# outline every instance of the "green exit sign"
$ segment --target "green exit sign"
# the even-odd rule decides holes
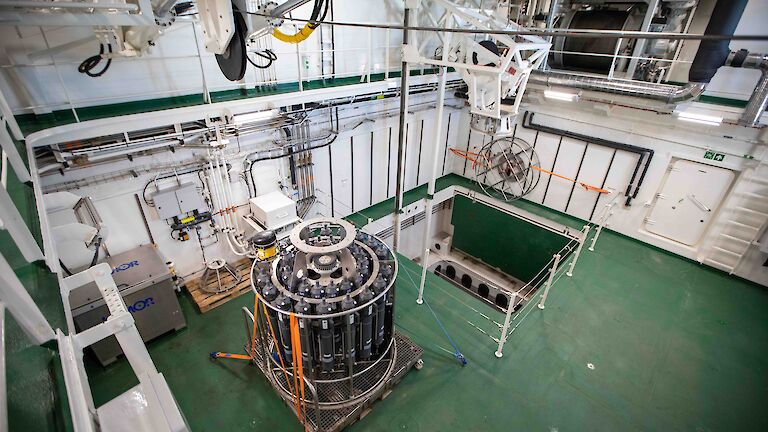
[[[718,153],[710,151],[706,151],[704,157],[706,159],[708,159],[716,161],[724,161],[725,155],[721,153]]]

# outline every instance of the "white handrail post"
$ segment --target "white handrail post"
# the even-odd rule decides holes
[[[504,323],[501,330],[501,334],[499,340],[499,344],[497,349],[494,354],[497,358],[501,358],[503,355],[503,348],[508,336],[508,330],[510,325],[512,313],[513,313],[516,306],[518,297],[516,293],[512,293],[512,301],[510,301],[506,312],[505,319]]]
[[[541,299],[538,305],[537,304],[538,308],[542,310],[545,309],[545,303],[552,285],[555,274],[558,268],[561,257],[559,253],[554,255],[554,262],[552,266],[549,270],[550,274],[547,281],[544,292],[541,297]]]
[[[590,225],[584,225],[574,257],[570,264],[569,268],[566,274],[568,277],[572,277],[574,268],[580,256],[584,243],[585,243],[591,228]]]
[[[595,250],[595,245],[599,237],[604,226],[608,219],[613,213],[611,210],[613,203],[608,203],[606,206],[605,214],[600,218],[596,232],[592,239],[591,244],[588,250],[592,252]]]

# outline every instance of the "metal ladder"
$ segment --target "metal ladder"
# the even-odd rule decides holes
[[[333,26],[329,25],[320,25],[319,29],[320,35],[319,41],[320,39],[321,60],[320,71],[323,81],[330,79],[335,78],[335,48],[334,41]],[[328,20],[333,20],[333,7],[331,2]]]
[[[756,165],[748,170],[746,179],[734,190],[735,199],[731,201],[735,204],[728,210],[727,217],[722,223],[720,231],[711,241],[709,247],[704,249],[704,255],[699,257],[699,262],[711,265],[732,274],[738,269],[745,256],[756,243],[768,224],[768,165],[761,158]]]

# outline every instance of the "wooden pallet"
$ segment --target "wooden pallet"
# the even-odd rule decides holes
[[[201,277],[186,284],[189,293],[201,313],[205,313],[231,300],[251,291],[250,276],[250,271],[251,261],[248,259],[243,259],[233,265],[238,271],[241,277],[240,282],[233,288],[225,292],[216,294],[208,293],[200,288]],[[230,284],[234,281],[231,275],[227,273],[222,280],[223,284]]]

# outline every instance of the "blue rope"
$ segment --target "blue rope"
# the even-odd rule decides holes
[[[429,304],[425,298],[423,298],[424,303],[428,308],[432,314],[435,320],[438,324],[445,335],[453,347],[454,351],[453,356],[461,363],[462,367],[466,366],[468,362],[442,323],[433,309]],[[410,274],[407,268],[403,267],[406,275],[410,280],[413,286],[418,290],[418,286],[413,279]]]

